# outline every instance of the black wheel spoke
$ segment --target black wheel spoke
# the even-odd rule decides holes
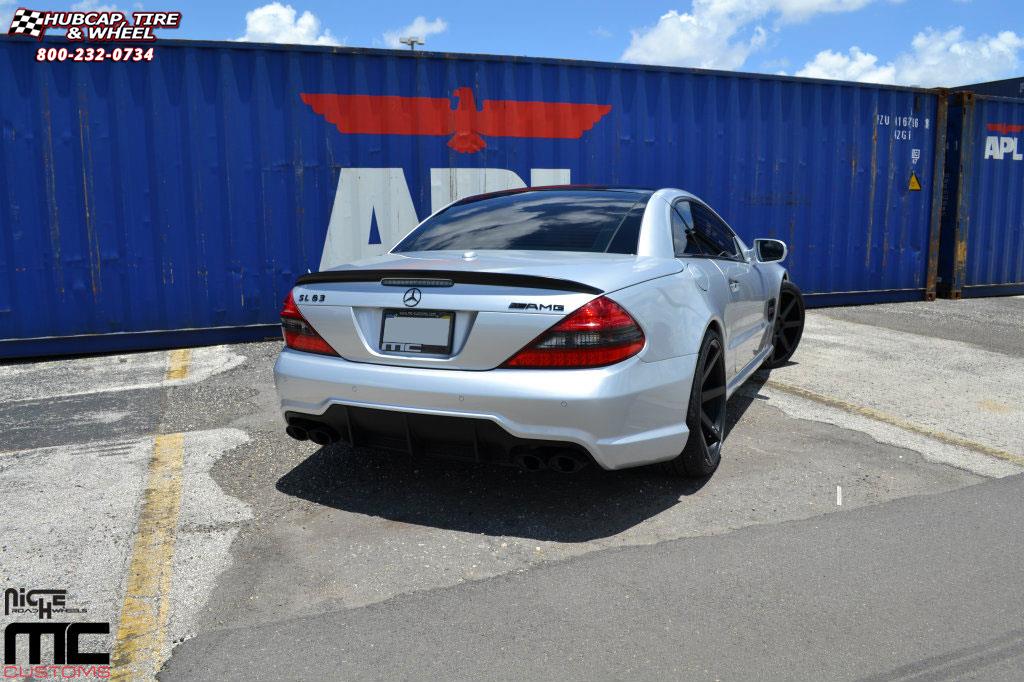
[[[782,319],[788,320],[791,312],[796,303],[796,299],[795,298],[790,298],[788,303],[783,310],[781,314]]]
[[[793,329],[801,327],[803,323],[799,320],[790,320],[783,323],[782,328],[785,329]]]
[[[725,395],[725,387],[719,386],[703,391],[702,394],[702,403],[705,403]]]
[[[702,377],[702,382],[707,380],[711,373],[715,368],[721,354],[720,349],[715,345],[711,350],[713,355],[710,354],[706,361]]]
[[[713,442],[717,442],[719,438],[717,426],[707,413],[702,411],[701,414],[701,418],[702,424],[714,439]]]

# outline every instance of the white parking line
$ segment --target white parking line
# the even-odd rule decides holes
[[[930,461],[938,462],[986,476],[997,477],[1021,473],[1024,460],[1024,367],[1013,358],[962,343],[834,319],[810,312],[795,364],[775,371],[759,393],[790,416],[820,421],[866,433],[881,442],[914,450]]]
[[[197,383],[234,368],[244,362],[245,357],[236,353],[228,345],[202,348],[129,354],[0,366],[0,403],[8,403],[44,400],[107,392],[114,392]],[[173,371],[183,362],[187,363],[188,371],[184,373]]]

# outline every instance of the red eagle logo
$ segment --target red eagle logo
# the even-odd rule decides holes
[[[1024,132],[1024,125],[1017,124],[995,123],[987,123],[987,130],[990,132],[995,132],[1004,135],[1008,135],[1016,133]]]
[[[484,100],[482,108],[477,110],[472,88],[460,87],[453,92],[459,104],[452,110],[450,98],[357,95],[301,94],[301,100],[345,134],[385,134],[451,136],[447,145],[460,153],[476,153],[487,146],[482,136],[533,138],[578,139],[612,109],[611,105],[502,100]]]

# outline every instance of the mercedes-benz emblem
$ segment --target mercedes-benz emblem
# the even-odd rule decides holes
[[[403,303],[408,307],[414,307],[421,301],[422,294],[419,288],[410,288],[405,293],[403,297]]]

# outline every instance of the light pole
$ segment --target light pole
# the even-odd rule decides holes
[[[421,38],[414,36],[410,36],[408,37],[401,37],[399,40],[400,43],[408,45],[412,51],[415,51],[417,45],[423,46],[425,43]]]

